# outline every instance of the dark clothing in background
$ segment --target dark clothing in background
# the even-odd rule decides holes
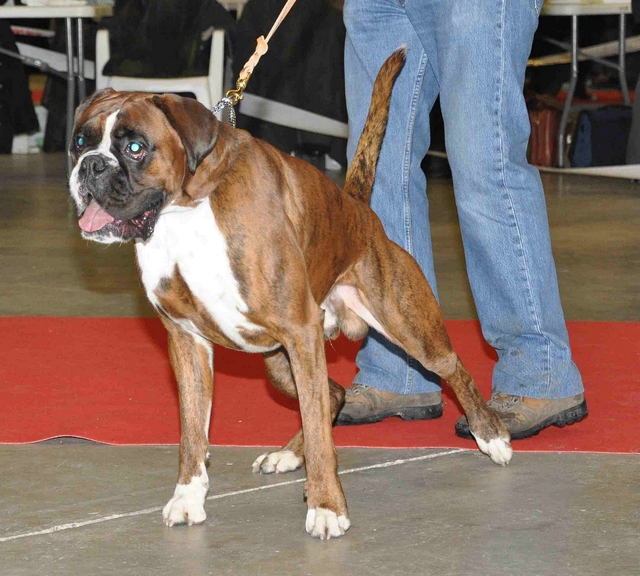
[[[107,74],[140,77],[169,77],[207,75],[211,43],[201,41],[201,33],[210,27],[225,28],[231,36],[236,23],[233,18],[216,0],[116,0],[113,17],[102,21],[100,25],[109,28],[111,58],[103,69]],[[51,76],[48,80],[43,103],[50,110],[43,150],[49,152],[65,150],[66,96],[66,79]],[[85,19],[85,37],[86,57],[94,60],[96,24]],[[52,48],[61,52],[66,52],[66,34],[63,20],[56,20],[56,40]],[[87,81],[87,94],[91,94],[95,83]]]
[[[11,57],[0,54],[0,153],[11,153],[12,142],[14,135],[37,132],[39,125],[28,84],[28,79],[21,61]],[[14,37],[7,20],[0,20],[0,47],[18,53]]]
[[[174,77],[207,75],[211,44],[201,41],[201,33],[211,27],[224,28],[229,36],[233,36],[235,21],[225,8],[213,0],[117,0],[112,18],[107,21],[110,37],[111,58],[104,67],[105,75],[115,75],[141,77]]]
[[[344,52],[345,30],[341,12],[324,0],[306,0],[294,6],[269,43],[269,49],[255,69],[247,87],[247,92],[344,122],[347,118],[344,90]],[[301,131],[265,122],[239,114],[238,126],[251,132],[254,136],[266,140],[287,153],[293,150],[322,150],[342,164],[346,166],[346,140]],[[255,50],[257,37],[267,34],[283,6],[283,0],[249,0],[236,27],[236,42],[233,66],[235,80],[244,64]]]

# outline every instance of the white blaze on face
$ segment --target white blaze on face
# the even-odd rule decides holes
[[[98,148],[86,152],[80,156],[71,174],[69,188],[72,196],[80,212],[85,208],[84,202],[81,197],[79,192],[80,184],[78,180],[78,173],[83,160],[88,156],[97,155],[103,155],[107,162],[115,166],[119,164],[117,159],[111,151],[111,136],[118,114],[120,110],[118,109],[107,117],[102,138]]]

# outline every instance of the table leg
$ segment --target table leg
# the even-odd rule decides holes
[[[572,106],[573,100],[578,78],[578,15],[571,15],[571,22],[572,29],[571,34],[571,69],[570,84],[566,100],[561,117],[558,133],[558,167],[564,167],[565,139],[565,134],[569,116]]]
[[[83,25],[83,18],[77,18],[77,30],[78,34],[77,38],[78,48],[78,98],[81,103],[86,97],[85,69],[84,50]]]
[[[68,148],[71,142],[75,105],[75,80],[73,50],[73,41],[72,18],[66,17],[67,55],[67,107],[66,130],[66,140],[67,164],[68,174],[71,174],[72,164],[72,160],[68,153]]]
[[[625,14],[620,14],[619,33],[619,79],[624,101],[626,105],[631,105],[626,75],[626,25]]]

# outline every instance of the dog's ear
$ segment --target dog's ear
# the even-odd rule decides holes
[[[116,91],[112,88],[107,88],[105,89],[99,90],[83,100],[76,109],[74,119],[75,123],[81,115],[90,105],[99,100],[109,96]]]
[[[193,99],[171,95],[156,96],[152,98],[153,103],[164,113],[170,123],[181,139],[185,152],[190,173],[194,174],[197,168],[206,156],[210,154],[214,147],[218,138],[219,128],[218,122],[213,113],[200,103]]]

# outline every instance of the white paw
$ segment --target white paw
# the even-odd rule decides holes
[[[345,515],[338,516],[333,511],[319,507],[309,509],[307,514],[305,527],[307,532],[313,536],[323,540],[343,536],[350,526],[350,519]]]
[[[509,440],[501,438],[494,438],[487,442],[480,438],[474,435],[474,436],[479,448],[483,453],[488,455],[494,463],[504,466],[510,463],[513,453]]]
[[[303,463],[303,459],[295,455],[294,451],[285,450],[275,452],[262,454],[254,462],[252,466],[253,473],[271,474],[272,473],[284,473],[296,470],[301,467]]]
[[[166,525],[171,527],[177,524],[187,523],[189,526],[201,523],[206,519],[206,514],[204,508],[205,499],[209,484],[208,477],[204,464],[201,464],[201,476],[194,476],[189,484],[177,484],[173,496],[166,505],[163,510],[163,518]]]
[[[186,495],[180,495],[171,498],[163,510],[163,518],[167,526],[171,527],[177,524],[187,523],[189,526],[202,523],[206,518],[206,513],[202,502]]]

